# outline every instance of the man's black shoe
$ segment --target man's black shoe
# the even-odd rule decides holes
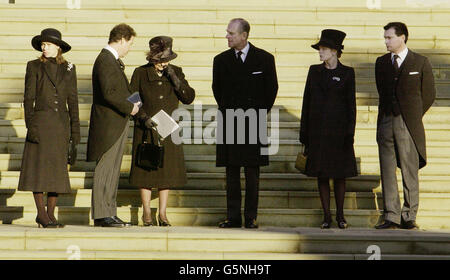
[[[219,226],[219,228],[241,228],[243,224],[234,222],[228,220],[224,220],[226,221],[220,223]]]
[[[107,217],[105,218],[99,219],[95,219],[94,222],[94,226],[99,227],[124,227],[126,226],[122,223],[120,223],[111,217]]]
[[[257,225],[256,220],[252,220],[250,221],[246,221],[245,224],[245,228],[253,229],[257,229],[258,227],[258,223]]]
[[[419,227],[416,223],[415,221],[406,221],[408,222],[402,221],[401,228],[404,229],[412,230],[415,229],[419,229]]]
[[[114,217],[110,217],[116,221],[116,222],[121,223],[126,227],[130,227],[131,225],[131,223],[127,223],[123,221],[119,218],[116,216],[112,216]]]
[[[399,225],[390,221],[386,220],[384,220],[386,221],[382,224],[374,227],[377,229],[396,229],[400,227]]]

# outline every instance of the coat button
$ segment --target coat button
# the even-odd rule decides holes
[[[58,104],[58,101],[54,101],[55,104]]]
[[[162,85],[162,82],[160,81],[159,80],[158,85]]]
[[[58,112],[58,109],[56,108],[53,110],[56,112]]]
[[[162,94],[159,98],[159,99],[163,99],[163,98]]]

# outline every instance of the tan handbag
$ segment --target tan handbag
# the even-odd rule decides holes
[[[301,173],[305,173],[306,169],[307,156],[303,154],[304,152],[304,145],[303,147],[303,151],[300,151],[298,154],[296,159],[295,168],[301,172]]]

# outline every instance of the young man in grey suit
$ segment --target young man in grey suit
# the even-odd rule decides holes
[[[129,117],[135,115],[139,110],[139,103],[132,104],[127,99],[131,94],[128,80],[124,72],[124,65],[120,58],[125,57],[132,45],[136,34],[132,28],[125,24],[120,24],[111,29],[108,45],[101,51],[96,60],[92,71],[93,102],[90,119],[89,135],[87,147],[87,161],[96,161],[92,194],[92,205],[91,212],[95,226],[110,227],[124,227],[129,225],[117,217],[116,201],[123,151],[128,135]]]
[[[376,83],[379,96],[379,110],[377,124],[377,141],[379,149],[379,155],[384,207],[384,223],[376,226],[377,229],[391,229],[400,227],[406,229],[417,229],[416,219],[419,203],[419,185],[418,170],[426,165],[426,146],[424,126],[421,118],[431,106],[435,98],[435,92],[434,79],[430,63],[427,58],[412,51],[407,48],[408,32],[406,25],[400,22],[391,22],[384,27],[385,44],[389,53],[379,57],[376,62]],[[401,209],[396,173],[397,165],[401,169],[403,181],[404,203]]]
[[[245,227],[254,229],[259,227],[256,222],[258,201],[260,166],[265,166],[269,164],[268,154],[262,150],[267,143],[266,135],[260,135],[259,130],[267,128],[266,117],[258,115],[261,110],[268,112],[273,106],[277,93],[278,87],[274,56],[264,50],[257,48],[247,41],[250,29],[249,23],[243,19],[234,19],[229,22],[226,35],[230,49],[221,53],[214,58],[212,87],[214,96],[219,108],[218,114],[223,117],[218,119],[217,135],[219,139],[216,148],[216,166],[226,166],[227,204],[227,219],[218,226],[222,228],[242,227],[241,204],[240,170],[243,166],[246,180],[245,207]],[[238,112],[248,112],[248,118],[240,118]],[[239,129],[239,124],[245,123],[244,129]],[[220,135],[223,135],[223,143],[220,143]],[[254,111],[253,119],[251,116]]]

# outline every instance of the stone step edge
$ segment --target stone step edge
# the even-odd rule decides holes
[[[251,260],[366,260],[372,255],[366,254],[318,254],[296,253],[262,253],[252,252],[248,253],[242,252],[192,252],[188,251],[184,252],[180,251],[174,252],[148,251],[147,252],[135,251],[98,251],[82,250],[79,256],[73,253],[68,254],[66,250],[54,251],[56,250],[33,250],[0,250],[0,260],[67,260],[71,259],[88,260],[221,260],[228,261]],[[380,259],[383,260],[450,260],[450,256],[446,255],[419,255],[383,254]]]

